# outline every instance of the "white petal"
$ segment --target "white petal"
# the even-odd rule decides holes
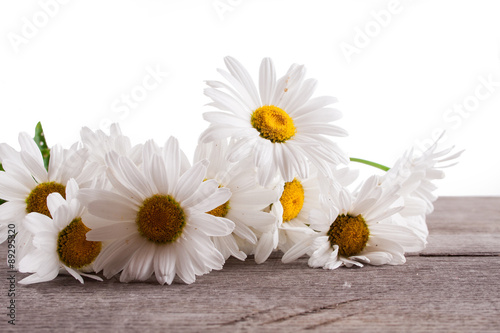
[[[89,212],[93,215],[106,219],[114,221],[119,221],[123,222],[130,221],[135,221],[137,214],[137,210],[125,204],[109,200],[96,200],[89,203],[87,207]]]
[[[123,223],[117,223],[93,229],[86,233],[86,239],[89,241],[104,241],[122,238],[126,238],[131,236],[137,232],[137,225],[134,223],[130,223],[127,222]]]
[[[274,66],[272,60],[269,58],[264,58],[261,63],[259,77],[259,87],[262,105],[270,105],[274,92],[276,81],[276,75]]]
[[[275,248],[274,243],[274,236],[272,232],[268,232],[263,234],[262,235],[258,241],[257,244],[255,251],[255,262],[258,264],[265,262],[274,249]]]
[[[282,260],[283,263],[289,263],[296,260],[310,251],[310,248],[314,241],[315,237],[308,237],[297,243],[293,246],[283,255]]]
[[[198,162],[181,176],[172,194],[177,202],[182,202],[192,196],[200,186],[205,178],[208,162],[207,160],[203,160]]]
[[[194,228],[199,230],[208,236],[225,236],[230,234],[233,232],[235,225],[231,220],[224,218],[218,217],[208,214],[205,213],[201,214],[197,214],[196,216],[192,216],[189,224]]]

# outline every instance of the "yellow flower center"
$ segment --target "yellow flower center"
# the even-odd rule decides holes
[[[369,230],[365,221],[361,215],[354,216],[346,215],[339,215],[331,225],[329,230],[327,233],[331,246],[338,245],[339,247],[339,254],[343,256],[347,257],[359,254],[366,246],[369,236]]]
[[[278,107],[271,105],[266,105],[257,109],[252,113],[251,120],[252,126],[259,132],[261,137],[269,140],[274,143],[282,143],[288,140],[294,136],[296,132],[296,129],[294,125],[293,120],[285,111]]]
[[[223,204],[205,213],[218,217],[225,217],[228,213],[230,209],[229,202],[229,200]]]
[[[52,193],[56,192],[62,195],[63,198],[65,198],[65,186],[61,184],[54,182],[48,182],[44,183],[41,183],[38,185],[31,191],[26,200],[26,213],[36,212],[51,217],[50,213],[47,206],[47,196]]]
[[[156,194],[145,200],[140,208],[136,217],[136,221],[139,233],[150,241],[155,243],[162,244],[172,243],[179,238],[186,223],[184,212],[180,205],[175,199],[168,195]]]
[[[72,222],[61,231],[58,236],[57,246],[57,250],[60,260],[67,266],[76,269],[82,268],[91,264],[101,251],[101,242],[93,241],[86,241],[86,233],[91,230],[82,222],[81,218],[75,218]]]
[[[292,182],[286,182],[285,184],[283,193],[280,199],[283,209],[283,222],[287,222],[297,217],[301,210],[303,206],[304,202],[304,191],[303,187],[300,182],[295,178]]]

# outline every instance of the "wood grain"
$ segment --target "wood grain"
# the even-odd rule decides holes
[[[110,331],[125,330],[136,331],[279,332],[283,331],[394,332],[500,332],[500,198],[477,198],[447,197],[437,200],[435,212],[427,218],[431,235],[427,249],[420,255],[410,255],[405,265],[329,270],[308,268],[306,257],[289,264],[282,264],[278,252],[263,264],[257,265],[251,261],[228,260],[223,270],[199,277],[193,285],[185,285],[176,280],[171,286],[160,286],[153,281],[122,284],[114,278],[101,283],[87,280],[83,286],[71,277],[61,276],[48,283],[16,287],[16,331]],[[0,305],[4,310],[8,304],[6,284],[1,284]],[[12,330],[3,309],[0,331]],[[8,273],[3,266],[0,272],[0,280],[6,281]],[[26,275],[16,272],[17,281]],[[0,254],[5,257],[5,245]]]

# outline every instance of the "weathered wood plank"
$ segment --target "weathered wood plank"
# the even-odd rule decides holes
[[[367,267],[360,269],[341,269],[334,271],[307,268],[305,258],[285,266],[275,257],[260,265],[229,260],[224,270],[201,277],[192,285],[174,284],[170,286],[159,286],[155,282],[123,284],[114,279],[101,283],[89,281],[82,286],[71,277],[61,277],[45,284],[17,288],[17,324],[24,329],[58,328],[65,331],[92,329],[111,332],[116,329],[161,329],[197,331],[278,330],[293,327],[297,329],[327,329],[385,331],[392,329],[396,331],[489,331],[500,330],[500,257],[410,257],[404,266]]]
[[[500,197],[445,197],[437,199],[434,212],[428,216],[427,221],[430,233],[428,246],[421,254],[426,255],[496,255],[500,254]]]
[[[243,331],[286,331],[290,330],[384,332],[391,331],[440,332],[444,331],[465,332],[500,332],[500,259],[498,245],[495,240],[499,233],[500,215],[500,198],[442,198],[436,204],[436,210],[428,221],[432,236],[425,256],[410,256],[406,265],[396,266],[366,267],[359,269],[340,269],[333,271],[308,268],[306,257],[286,265],[281,263],[279,254],[274,254],[265,264],[257,265],[251,261],[228,260],[223,270],[199,277],[193,285],[185,285],[176,280],[172,286],[159,286],[153,279],[147,282],[123,284],[114,279],[98,282],[87,280],[83,286],[69,276],[60,276],[56,280],[42,284],[27,286],[16,285],[16,330],[102,331],[131,330],[193,331],[226,332]],[[3,310],[0,323],[0,331],[11,329],[6,315],[8,283],[4,283],[9,275],[4,265],[0,270],[0,306]],[[5,246],[1,246],[0,255],[5,258]],[[15,273],[17,281],[26,275]],[[461,248],[468,241],[469,246]]]

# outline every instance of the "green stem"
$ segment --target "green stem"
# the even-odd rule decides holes
[[[356,162],[372,166],[380,169],[384,171],[388,171],[390,168],[386,166],[370,161],[358,158],[351,157],[349,161]]]

